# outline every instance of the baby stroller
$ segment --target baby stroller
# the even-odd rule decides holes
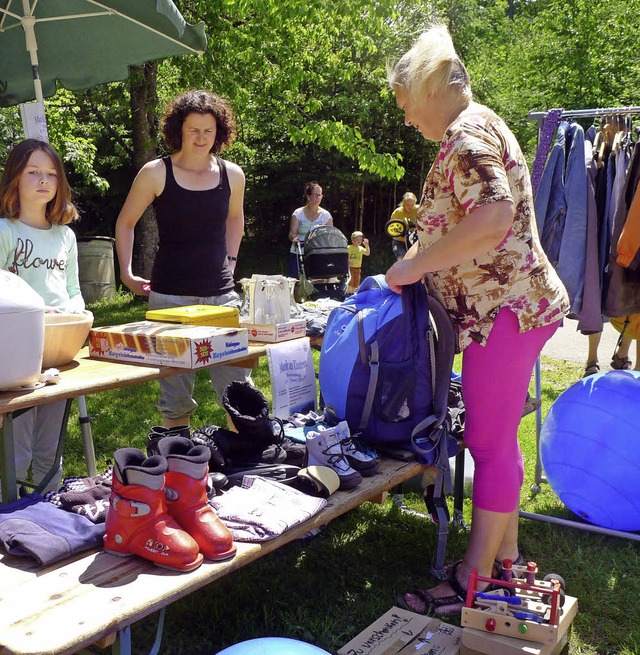
[[[307,234],[304,245],[304,253],[300,262],[301,276],[305,276],[310,283],[314,286],[317,292],[312,295],[312,299],[321,298],[329,298],[341,301],[345,299],[349,279],[348,242],[344,234],[335,226],[322,225],[313,229]]]

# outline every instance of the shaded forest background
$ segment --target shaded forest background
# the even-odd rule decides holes
[[[238,139],[222,156],[243,166],[247,179],[245,202],[246,234],[240,255],[238,274],[286,272],[287,234],[291,211],[303,203],[304,182],[317,178],[324,189],[323,205],[334,215],[334,224],[347,234],[357,227],[372,239],[374,255],[365,266],[380,270],[392,259],[388,238],[383,233],[384,224],[406,190],[418,194],[437,147],[406,126],[386,82],[386,62],[403,54],[430,20],[447,23],[457,49],[469,69],[475,98],[498,112],[517,135],[531,165],[536,152],[537,126],[527,113],[555,107],[570,109],[640,105],[640,65],[637,42],[640,0],[623,0],[611,5],[583,0],[382,0],[194,0],[174,0],[188,23],[205,22],[209,45],[204,56],[177,57],[136,67],[126,82],[103,85],[78,94],[62,90],[46,102],[50,141],[65,161],[83,218],[73,226],[78,236],[113,236],[116,218],[136,171],[144,162],[167,151],[158,134],[158,120],[168,99],[186,88],[207,88],[229,98],[238,118]],[[136,260],[137,271],[148,275],[157,237],[152,214],[138,226]],[[23,137],[17,107],[0,109],[0,166],[10,148]]]

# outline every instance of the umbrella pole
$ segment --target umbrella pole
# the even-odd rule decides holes
[[[31,15],[31,9],[29,5],[29,0],[22,0],[23,11],[24,15],[21,22],[25,32],[26,46],[30,56],[34,81],[34,87],[37,102],[43,104],[43,95],[41,81],[39,75],[39,64],[37,52],[37,43],[34,26],[36,21],[35,17]]]
[[[31,11],[29,5],[29,0],[22,0],[23,10],[24,16],[21,21],[25,33],[26,47],[29,53],[32,69],[36,102],[38,108],[37,112],[42,117],[36,116],[36,124],[40,123],[38,131],[38,138],[48,142],[48,135],[46,127],[46,120],[44,112],[44,101],[41,80],[39,74],[39,64],[37,50],[37,42],[34,28],[36,20],[34,16],[30,15]],[[29,130],[29,121],[27,118],[27,110],[25,104],[21,102],[20,107],[24,133],[27,137],[33,130]]]

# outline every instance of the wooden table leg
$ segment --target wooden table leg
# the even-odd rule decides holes
[[[13,420],[11,414],[0,415],[0,474],[1,478],[0,483],[1,495],[2,503],[9,503],[17,500],[17,485],[15,467],[15,460],[13,434]]]

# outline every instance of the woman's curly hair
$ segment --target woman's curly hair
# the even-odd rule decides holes
[[[179,151],[182,146],[182,126],[188,115],[193,113],[202,114],[210,114],[216,119],[216,135],[214,143],[210,150],[211,154],[217,154],[232,143],[236,135],[236,124],[233,112],[228,102],[216,94],[203,90],[191,89],[176,97],[167,107],[162,124],[162,134],[167,145],[174,151]]]

